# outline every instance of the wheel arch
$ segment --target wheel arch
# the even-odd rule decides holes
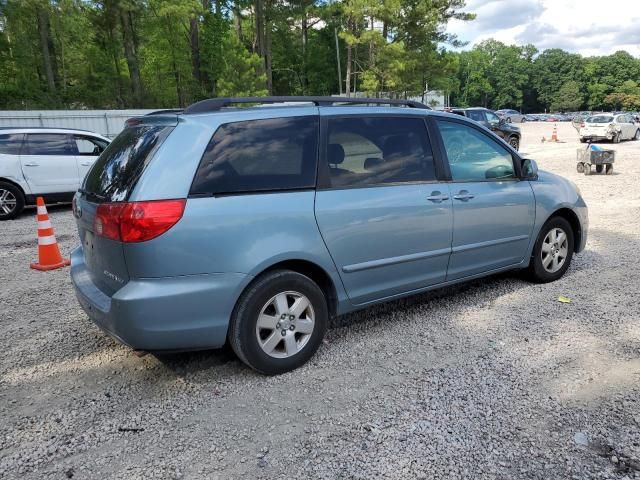
[[[16,182],[8,178],[4,177],[0,177],[0,182],[3,182],[8,183],[14,186],[19,189],[20,193],[21,192],[26,203],[28,195],[27,194],[22,186]]]
[[[569,208],[564,207],[559,209],[555,211],[550,215],[548,220],[554,217],[559,217],[563,218],[568,221],[572,228],[572,232],[574,237],[574,251],[578,252],[581,245],[582,239],[582,226],[579,218],[575,212]]]
[[[324,293],[327,303],[330,318],[336,317],[338,309],[338,293],[334,281],[326,270],[312,261],[300,259],[288,259],[272,264],[255,275],[254,280],[269,272],[276,270],[290,270],[306,276],[316,283]],[[249,288],[249,284],[245,288]]]

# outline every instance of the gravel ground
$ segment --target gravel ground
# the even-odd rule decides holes
[[[270,379],[248,370],[226,350],[161,357],[137,357],[98,330],[81,311],[72,292],[68,268],[43,274],[27,268],[36,255],[33,210],[15,221],[0,223],[0,350],[0,478],[398,478],[541,479],[640,478],[640,237],[640,141],[612,145],[618,152],[614,175],[583,176],[575,171],[576,134],[569,124],[559,124],[560,144],[540,143],[542,136],[551,137],[551,124],[525,124],[522,149],[543,168],[562,174],[578,183],[590,208],[591,225],[587,250],[576,257],[566,277],[550,285],[532,285],[513,275],[503,275],[362,311],[337,320],[321,350],[308,365],[294,372]],[[64,254],[78,242],[69,206],[49,208]],[[560,294],[571,298],[570,304],[559,303]]]

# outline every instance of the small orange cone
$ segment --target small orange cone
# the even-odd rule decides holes
[[[52,270],[70,265],[70,260],[62,258],[47,211],[44,201],[42,197],[37,197],[38,244],[38,253],[39,259],[38,263],[31,263],[30,267],[37,270],[44,271]]]
[[[558,124],[554,124],[554,127],[550,141],[554,142],[558,142],[557,125]]]

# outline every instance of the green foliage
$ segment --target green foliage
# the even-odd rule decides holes
[[[108,108],[184,106],[203,98],[221,95],[332,95],[350,85],[350,90],[374,96],[422,96],[426,88],[440,90],[452,98],[453,105],[519,109],[525,111],[625,108],[639,108],[640,60],[622,51],[606,56],[586,58],[557,49],[538,52],[533,45],[515,46],[488,39],[464,52],[447,51],[444,46],[462,47],[460,40],[445,32],[449,20],[473,21],[474,15],[465,11],[465,0],[23,0],[0,0],[0,108]],[[255,25],[263,26],[261,39]]]
[[[235,34],[236,33],[232,33],[224,39],[224,49],[227,54],[223,57],[223,64],[220,70],[220,76],[218,82],[218,92],[219,96],[264,96],[268,93],[265,87],[265,76],[256,74],[260,64],[260,58],[255,54],[246,51]]]
[[[553,101],[551,106],[553,111],[577,111],[582,105],[584,100],[583,95],[581,92],[581,86],[577,81],[570,80],[561,86],[554,96]]]

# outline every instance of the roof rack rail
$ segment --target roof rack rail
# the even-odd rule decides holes
[[[291,102],[300,103],[312,103],[318,106],[333,106],[337,104],[366,105],[370,104],[383,105],[393,105],[404,106],[412,108],[431,109],[431,108],[417,101],[397,99],[374,98],[337,97],[327,96],[273,96],[269,97],[242,97],[214,98],[200,101],[189,106],[182,112],[185,114],[192,114],[218,111],[225,107],[236,104],[249,104],[254,103],[258,104],[281,103]]]
[[[145,114],[144,116],[160,115],[165,114],[179,114],[183,112],[183,109],[160,109],[162,110],[158,110]]]

